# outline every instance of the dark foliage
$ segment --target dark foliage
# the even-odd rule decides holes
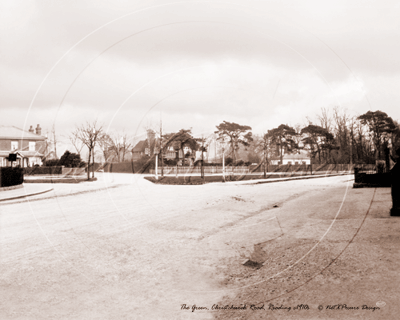
[[[80,155],[75,153],[72,153],[67,150],[61,157],[60,159],[60,163],[62,166],[69,167],[81,167],[85,166],[85,164],[81,159]]]
[[[227,157],[225,160],[225,165],[229,165],[233,164],[233,159],[231,157]]]
[[[74,167],[81,167],[85,166],[85,162],[82,161],[80,155],[75,153],[71,153],[67,149],[60,159],[49,160],[45,160],[44,162],[44,166],[55,166]]]

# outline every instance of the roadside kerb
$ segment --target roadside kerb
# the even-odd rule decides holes
[[[64,192],[59,193],[58,190],[54,190],[54,188],[51,188],[45,191],[43,191],[35,193],[31,193],[27,195],[12,197],[5,199],[1,199],[0,202],[3,201],[16,200],[26,198],[26,197],[38,195],[46,193],[50,191],[54,191],[58,194],[55,194],[48,196],[37,198],[35,198],[29,201],[38,201],[55,198],[73,196],[89,193],[107,190],[107,189],[111,189],[120,187],[125,185],[127,184],[119,184],[117,185],[112,185],[105,187],[96,188],[92,189],[75,191],[76,192],[62,193]]]
[[[295,180],[311,179],[316,178],[332,177],[336,176],[349,175],[354,175],[354,173],[350,173],[346,172],[346,173],[327,174],[321,175],[314,175],[295,177],[281,178],[273,179],[253,180],[233,181],[226,181],[221,183],[228,183],[232,182],[238,184],[260,184],[277,182],[281,182]]]
[[[12,200],[20,199],[32,196],[43,194],[51,191],[55,189],[51,188],[48,188],[48,189],[36,192],[32,192],[27,194],[17,195],[19,196],[13,196],[6,198],[0,198],[0,202]]]

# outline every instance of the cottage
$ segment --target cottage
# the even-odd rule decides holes
[[[303,151],[299,151],[298,153],[289,154],[285,154],[283,155],[282,164],[279,156],[275,156],[270,158],[270,164],[275,165],[281,164],[285,165],[290,165],[307,164],[307,165],[311,164],[311,160],[310,157],[307,152]]]
[[[160,140],[156,137],[156,133],[152,130],[147,130],[147,137],[145,140],[141,140],[133,147],[132,152],[132,160],[137,160],[141,158],[141,157],[145,155],[149,156],[154,154],[155,149],[158,150],[160,149]],[[178,158],[177,151],[174,144],[164,148],[163,153],[163,159],[174,159]]]

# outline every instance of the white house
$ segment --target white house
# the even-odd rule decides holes
[[[289,165],[307,164],[307,165],[311,164],[311,160],[310,157],[307,152],[303,151],[299,151],[298,153],[289,154],[285,154],[283,155],[282,164],[279,156],[275,156],[270,158],[270,164],[275,165],[281,164],[286,165],[291,164]]]

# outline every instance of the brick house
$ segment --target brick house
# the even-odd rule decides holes
[[[156,137],[156,133],[152,130],[147,130],[147,138],[138,142],[132,149],[132,160],[136,160],[140,159],[143,155],[150,155],[154,154],[154,148],[160,149],[160,140]],[[164,149],[163,155],[164,159],[173,159],[177,158],[177,152],[172,145]]]
[[[142,140],[138,142],[132,150],[132,160],[136,160],[140,159],[143,155],[151,155],[154,151],[154,147],[155,147],[159,149],[159,141],[157,140],[152,144],[149,143],[149,140],[145,139],[147,140]],[[168,146],[170,147],[165,148],[163,152],[163,155],[164,159],[176,159],[177,157],[177,151],[175,151],[173,146]]]
[[[31,125],[29,131],[26,131],[13,126],[0,126],[0,166],[10,166],[11,164],[8,160],[9,153],[13,153],[17,155],[17,162],[12,164],[24,167],[42,164],[42,158],[45,154],[47,147],[46,137],[41,135],[41,129],[38,124],[35,130]]]

